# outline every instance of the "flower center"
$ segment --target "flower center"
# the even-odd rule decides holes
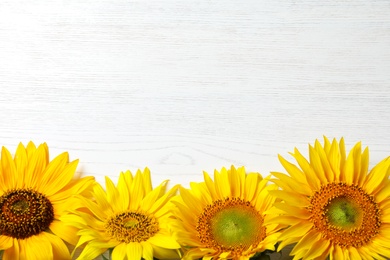
[[[200,241],[204,244],[217,250],[224,251],[230,251],[234,257],[242,254],[242,252],[248,249],[252,246],[254,247],[266,237],[266,229],[263,225],[264,220],[262,216],[250,203],[239,198],[227,198],[224,200],[217,200],[212,205],[208,205],[198,219],[198,222],[196,227]]]
[[[330,224],[331,224],[345,230],[351,230],[355,227],[361,226],[363,212],[359,207],[354,201],[347,197],[341,196],[343,197],[337,197],[330,201],[328,205],[325,209],[326,215]]]
[[[381,212],[373,196],[368,195],[359,187],[355,185],[348,185],[344,183],[331,183],[323,187],[312,196],[309,210],[311,213],[311,220],[314,224],[315,229],[323,233],[324,237],[328,239],[342,247],[360,247],[368,243],[379,233],[379,229],[381,225]]]
[[[137,212],[124,212],[113,216],[108,219],[105,224],[106,233],[110,236],[116,239],[121,242],[127,243],[134,242],[140,242],[145,241],[154,235],[159,231],[159,225],[156,219],[152,216]]]
[[[5,193],[0,198],[0,234],[19,239],[24,239],[37,234],[48,229],[51,223],[54,219],[54,210],[50,201],[41,193],[28,189],[17,189]]]

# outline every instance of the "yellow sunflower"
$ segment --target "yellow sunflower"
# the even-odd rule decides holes
[[[106,177],[106,192],[98,182],[94,187],[92,194],[95,199],[94,201],[89,200],[84,197],[80,197],[83,207],[78,210],[74,211],[74,215],[65,216],[63,220],[79,229],[80,239],[76,247],[85,246],[77,259],[93,259],[109,250],[113,260],[120,259],[136,260],[140,259],[151,260],[155,257],[160,258],[179,258],[179,250],[180,246],[171,234],[169,223],[171,213],[167,204],[177,191],[176,186],[166,192],[168,181],[164,182],[153,190],[151,181],[150,172],[147,168],[142,172],[138,170],[134,177],[130,171],[121,172],[119,178],[117,186],[114,185],[110,178]]]
[[[93,182],[93,178],[73,179],[78,161],[69,162],[68,153],[62,153],[50,162],[48,146],[44,143],[37,147],[30,141],[27,146],[19,145],[13,158],[8,150],[3,146],[1,153],[0,178],[0,250],[3,250],[2,260],[29,259],[71,259],[70,254],[65,241],[73,244],[77,243],[76,229],[67,227],[59,218],[65,214],[66,209],[72,206],[70,199],[74,194],[82,194]]]
[[[343,138],[339,143],[334,138],[331,143],[325,136],[323,147],[317,139],[314,146],[309,145],[309,160],[305,159],[297,149],[292,154],[299,166],[294,165],[280,156],[279,160],[290,176],[276,172],[272,174],[278,179],[273,180],[282,189],[271,193],[284,201],[275,203],[275,208],[273,212],[281,215],[274,218],[271,222],[288,224],[289,226],[279,238],[281,242],[278,250],[289,244],[296,243],[291,253],[295,259],[324,259],[328,257],[332,259],[390,259],[390,183],[389,179],[390,169],[390,158],[386,158],[378,164],[369,172],[369,153],[366,147],[362,153],[360,142],[355,145],[347,156]]]
[[[268,178],[264,179],[259,173],[252,173],[246,174],[244,166],[236,169],[233,165],[229,170],[222,168],[221,172],[215,171],[214,176],[214,183],[206,172],[204,172],[204,182],[198,183],[190,183],[190,189],[180,188],[180,195],[171,201],[176,205],[175,214],[176,218],[173,228],[178,240],[186,251],[183,259],[248,259],[256,253],[274,249],[278,235],[278,225],[273,224],[269,225],[265,224],[268,217],[264,212],[271,207],[275,200],[267,191],[277,189],[276,185],[268,185]]]

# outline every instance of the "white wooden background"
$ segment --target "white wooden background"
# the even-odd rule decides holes
[[[183,1],[165,0],[143,1],[115,0],[36,0],[1,0],[0,6],[0,144],[14,151],[19,142],[48,142],[52,157],[68,150],[72,159],[80,158],[79,171],[86,175],[94,175],[100,183],[106,175],[116,180],[121,170],[150,167],[155,185],[166,179],[188,186],[190,181],[202,181],[202,172],[234,164],[265,175],[274,170],[283,170],[277,159],[277,153],[287,156],[297,146],[307,155],[307,144],[324,135],[339,138],[344,135],[348,149],[360,139],[371,151],[371,166],[390,154],[390,0],[342,1],[325,0],[279,1],[275,0],[233,1]]]

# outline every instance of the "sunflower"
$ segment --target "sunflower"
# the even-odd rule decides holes
[[[280,243],[278,250],[289,244],[295,244],[290,254],[294,255],[294,259],[324,259],[328,257],[332,259],[390,259],[390,183],[389,179],[390,169],[390,158],[386,158],[369,171],[369,153],[366,147],[362,153],[361,142],[357,143],[347,156],[343,137],[339,143],[334,138],[331,143],[325,136],[323,147],[317,139],[314,146],[309,145],[309,160],[305,159],[297,149],[292,154],[299,166],[294,165],[280,156],[279,157],[281,163],[290,176],[280,172],[271,173],[276,177],[274,181],[282,190],[272,191],[273,195],[283,200],[274,204],[275,208],[272,212],[281,215],[274,218],[271,222],[278,223],[284,223],[289,225],[279,237]]]
[[[219,172],[215,170],[214,177],[214,182],[206,172],[204,172],[204,182],[198,183],[190,183],[190,189],[180,188],[180,195],[171,201],[177,206],[174,210],[176,218],[173,227],[178,240],[186,251],[183,259],[248,259],[257,253],[267,250],[273,250],[278,236],[277,230],[279,225],[275,224],[268,225],[264,224],[268,217],[264,212],[271,207],[275,200],[267,191],[277,189],[276,185],[267,185],[268,178],[263,179],[259,173],[252,173],[246,174],[244,167],[236,168],[232,165],[229,170],[224,168]]]
[[[121,172],[116,187],[109,177],[105,177],[106,190],[98,183],[94,186],[92,194],[94,201],[80,197],[82,207],[75,211],[73,215],[64,216],[64,221],[79,229],[80,240],[75,248],[84,247],[78,259],[93,259],[109,250],[112,254],[112,259],[124,259],[135,260],[140,259],[151,260],[155,257],[160,258],[179,258],[179,250],[180,246],[171,234],[169,223],[171,213],[167,204],[177,191],[176,186],[165,193],[168,181],[164,182],[153,190],[151,181],[150,172],[147,168],[142,173],[139,169],[134,176],[130,171]]]
[[[74,176],[78,161],[69,162],[68,153],[63,153],[49,162],[49,151],[46,143],[40,144],[37,149],[33,142],[28,142],[27,148],[20,143],[13,158],[7,149],[3,147],[1,153],[0,178],[0,248],[3,252],[2,259],[38,259],[71,259],[70,254],[65,241],[73,244],[77,243],[76,228],[67,228],[59,218],[66,214],[65,209],[72,207],[71,198],[76,193],[83,194],[93,182],[93,177],[75,179]]]

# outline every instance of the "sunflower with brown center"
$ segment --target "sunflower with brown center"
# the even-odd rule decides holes
[[[313,146],[309,146],[309,161],[296,149],[292,154],[299,166],[294,165],[280,156],[280,162],[289,174],[274,172],[273,174],[277,179],[272,180],[282,189],[270,193],[283,200],[274,204],[275,208],[269,211],[281,215],[274,218],[269,222],[290,225],[279,237],[280,243],[279,250],[289,244],[296,243],[291,253],[295,259],[324,259],[328,257],[332,259],[390,259],[390,183],[389,179],[390,169],[390,158],[386,158],[369,171],[369,153],[367,148],[362,152],[360,141],[355,145],[347,156],[343,139],[338,143],[335,139],[331,142],[325,137],[323,146],[317,140]]]
[[[92,194],[94,201],[89,200],[84,197],[80,197],[80,207],[70,215],[64,217],[64,221],[79,229],[80,240],[76,247],[84,248],[77,259],[94,259],[108,250],[112,253],[109,259],[148,260],[153,260],[153,257],[168,259],[178,259],[180,255],[180,246],[171,233],[169,225],[171,213],[167,204],[177,191],[176,186],[166,192],[167,180],[153,190],[151,182],[150,171],[146,168],[142,173],[139,169],[134,176],[130,171],[121,172],[117,186],[106,176],[106,191],[98,182],[94,187]]]
[[[268,217],[265,213],[272,205],[275,200],[267,191],[277,189],[276,185],[268,185],[268,179],[263,179],[259,173],[252,173],[246,174],[244,167],[236,168],[232,166],[229,170],[222,168],[221,172],[215,171],[213,181],[208,174],[204,171],[204,183],[190,183],[190,189],[180,188],[180,195],[172,200],[176,207],[174,211],[176,219],[173,228],[178,240],[186,251],[183,259],[248,259],[257,253],[267,250],[274,250],[278,234],[279,224],[266,224]]]
[[[66,210],[73,207],[72,196],[76,194],[84,194],[93,183],[93,177],[79,179],[74,177],[78,161],[69,162],[68,153],[62,153],[50,162],[48,147],[45,143],[37,147],[31,142],[25,147],[20,143],[13,159],[8,150],[3,146],[1,153],[0,178],[0,248],[3,252],[2,259],[6,260],[23,259],[70,259],[71,257],[65,241],[73,244],[77,244],[77,229],[68,227],[59,219],[66,214]]]

